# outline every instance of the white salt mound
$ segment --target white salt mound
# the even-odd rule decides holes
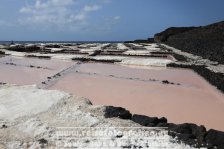
[[[20,117],[25,116],[36,114],[41,112],[46,111],[53,105],[57,103],[58,101],[69,97],[69,94],[63,92],[51,90],[46,90],[38,89],[34,86],[5,86],[0,89],[0,120],[13,120]]]

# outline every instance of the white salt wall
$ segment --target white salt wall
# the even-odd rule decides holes
[[[140,58],[132,58],[128,59],[124,59],[121,63],[120,61],[121,64],[132,65],[147,66],[153,66],[160,67],[164,67],[169,63],[174,62],[171,60],[166,59],[148,58],[144,58],[146,59]]]
[[[144,55],[142,54],[146,55],[150,55],[150,52],[145,50],[129,50],[123,53],[128,55],[130,54],[131,55]]]
[[[5,52],[5,54],[15,56],[22,57],[26,55],[26,53],[24,52],[19,52],[13,51],[3,50],[1,50]]]
[[[126,50],[130,48],[126,47],[123,43],[118,43],[117,45],[117,49],[122,50]]]

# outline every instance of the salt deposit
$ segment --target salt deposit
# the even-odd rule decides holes
[[[150,146],[157,148],[176,148],[189,149],[194,148],[181,143],[176,143],[176,140],[169,136],[168,135],[165,129],[155,130],[157,129],[147,129],[154,134],[141,140],[147,142],[140,144],[138,135],[128,135],[128,133],[122,133],[121,128],[136,130],[140,129],[139,125],[133,122],[119,119],[118,118],[106,119],[103,116],[103,112],[104,107],[96,106],[92,106],[87,99],[79,97],[73,97],[59,91],[49,91],[39,90],[32,86],[24,86],[20,87],[16,86],[8,86],[1,89],[0,94],[1,99],[0,102],[1,108],[5,107],[9,108],[7,112],[1,112],[1,120],[11,120],[9,121],[0,121],[8,127],[0,130],[0,148],[15,149],[26,148],[30,149],[35,148],[51,148],[80,147],[85,148],[94,147],[93,144],[96,143],[104,142],[104,147],[110,147],[111,143],[116,144],[115,148],[123,148],[122,145],[129,146],[135,145],[137,146],[141,144],[141,146],[148,144]],[[96,131],[102,127],[101,131],[118,131],[122,134],[122,138],[117,138],[116,133],[106,136],[103,138],[99,136],[84,138],[80,138],[79,136],[66,134],[66,132],[72,131],[76,131],[80,129],[84,132],[90,131],[90,129]],[[132,140],[139,143],[137,144],[129,141]],[[118,144],[122,139],[123,145]],[[9,93],[16,92],[14,96]],[[20,103],[17,105],[13,104],[15,103]]]
[[[39,90],[34,86],[21,86],[23,87],[17,86],[5,86],[0,88],[0,120],[13,120],[20,117],[25,116],[27,116],[39,113],[47,110],[53,105],[57,103],[58,101],[69,97],[69,94],[57,91],[51,91]]]

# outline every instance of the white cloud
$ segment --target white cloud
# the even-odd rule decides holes
[[[97,5],[87,5],[84,7],[84,11],[88,12],[95,11],[99,10],[101,7]]]
[[[52,26],[56,26],[60,28],[64,27],[68,27],[65,29],[72,28],[76,28],[86,24],[89,13],[95,11],[97,11],[102,7],[98,5],[85,5],[81,7],[80,7],[75,10],[74,7],[75,3],[79,0],[46,0],[48,1],[40,0],[36,0],[34,4],[30,5],[27,5],[21,8],[19,12],[22,14],[26,14],[25,15],[24,17],[19,19],[19,23],[23,25],[32,25],[30,24],[39,25],[43,25],[51,27]]]
[[[66,7],[74,4],[74,0],[50,0],[43,2],[40,0],[36,0],[35,4],[33,5],[27,5],[21,8],[20,11],[22,13],[38,13],[38,11],[42,10],[46,10],[44,11],[51,9],[60,8],[58,9],[62,8],[66,8]]]
[[[122,18],[119,16],[114,16],[114,18],[112,19],[116,20],[120,20]]]
[[[106,17],[101,17],[101,20],[97,19],[96,22],[90,22],[91,13],[95,12],[103,8],[104,5],[109,4],[112,0],[100,0],[95,3],[88,4],[83,0],[34,0],[34,3],[28,3],[19,9],[20,14],[16,21],[7,22],[9,21],[0,20],[0,26],[14,27],[17,26],[24,26],[28,29],[32,29],[42,31],[47,31],[49,30],[54,31],[58,31],[66,33],[66,32],[89,33],[98,35],[99,34],[106,34],[111,31],[114,25],[118,23],[121,18],[120,16]]]

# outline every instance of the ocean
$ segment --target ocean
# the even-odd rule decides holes
[[[13,41],[13,43],[18,44],[23,44],[28,43],[32,44],[41,43],[120,43],[125,41]],[[12,43],[12,41],[0,41],[0,44],[8,44]]]

